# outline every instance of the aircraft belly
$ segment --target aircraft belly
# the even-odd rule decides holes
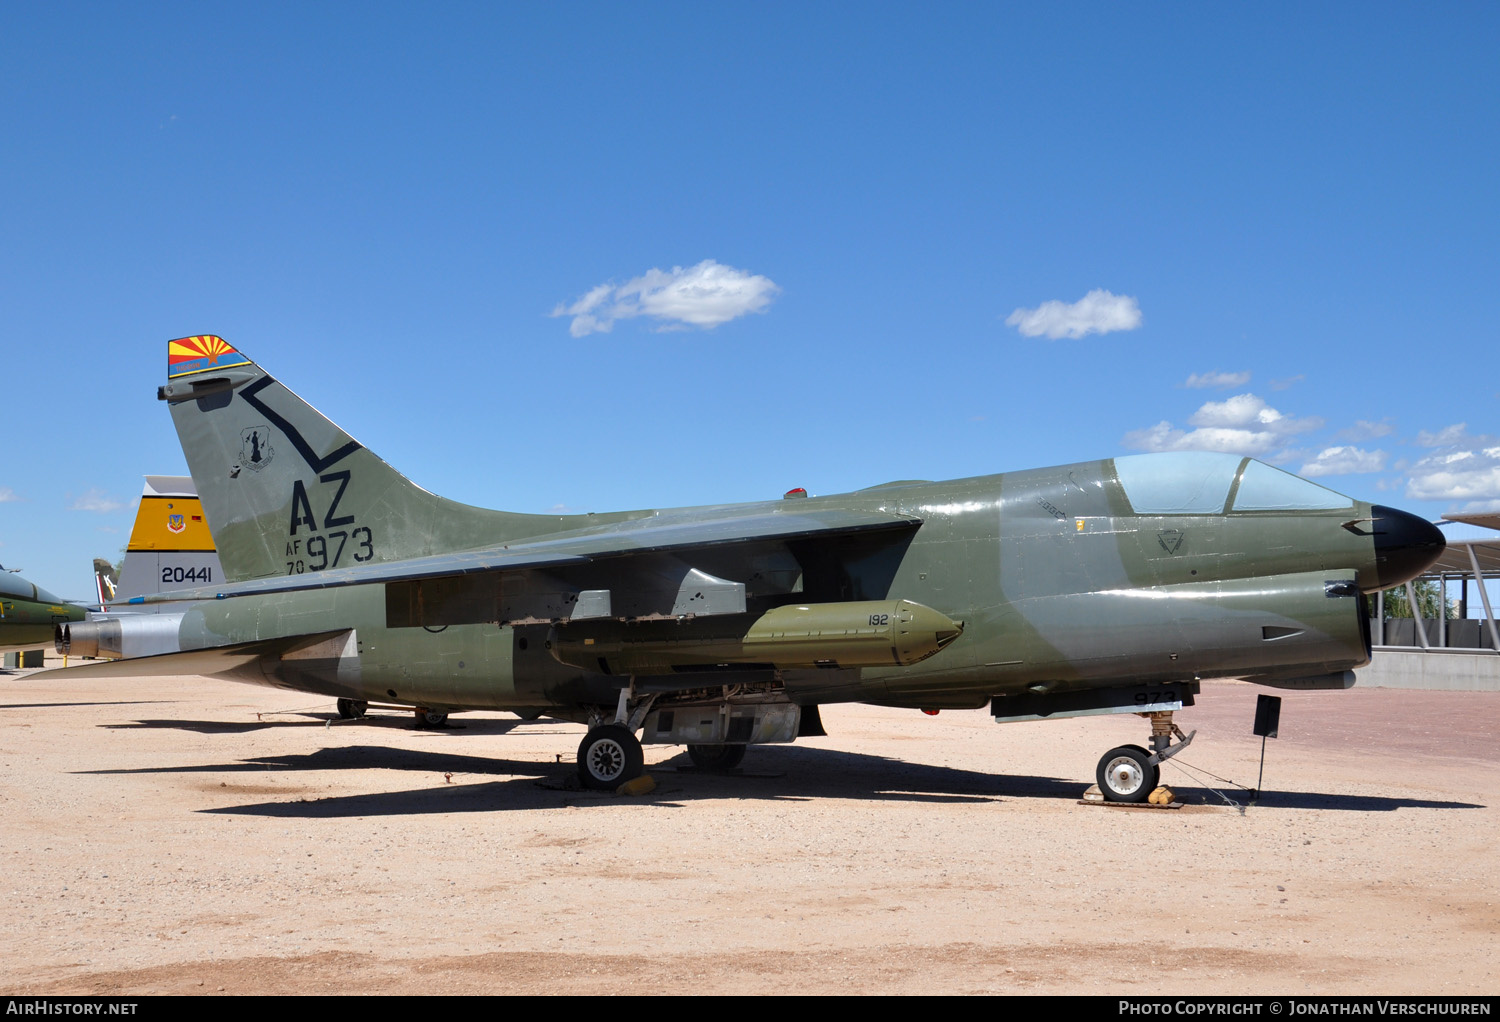
[[[1043,624],[1036,632],[1047,639],[1046,647],[1034,650],[1045,658],[1027,665],[1021,677],[1066,682],[1109,682],[1239,675],[1286,663],[1359,665],[1368,659],[1360,625],[1361,603],[1338,584],[1353,585],[1353,571],[1331,571],[1088,592],[1029,601],[1019,609],[1027,622]]]
[[[979,663],[943,662],[948,653],[907,669],[863,669],[858,698],[873,702],[926,707],[973,705],[986,694],[998,695],[1022,691],[1058,692],[1138,683],[1256,675],[1264,672],[1320,674],[1351,669],[1368,662],[1368,649],[1360,622],[1361,602],[1352,595],[1353,571],[1291,573],[1257,578],[1087,592],[1032,599],[975,612],[966,624],[966,633],[985,637],[968,647]]]
[[[53,638],[53,624],[13,624],[7,621],[0,630],[0,652],[18,652],[41,648],[51,645]]]
[[[581,672],[558,663],[545,649],[546,626],[509,627],[486,623],[434,629],[376,627],[361,633],[361,667],[365,699],[389,700],[454,709],[505,709],[546,707],[564,708],[614,704],[620,680]]]
[[[362,661],[366,666],[372,697],[453,707],[496,708],[517,705],[513,661],[513,629],[488,624],[452,625],[435,631],[418,628],[380,629],[363,643]]]

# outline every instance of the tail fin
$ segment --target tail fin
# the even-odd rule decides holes
[[[204,335],[169,341],[168,384],[157,393],[169,406],[228,581],[234,581],[402,559],[473,548],[570,527],[571,516],[517,515],[471,507],[441,498],[413,484],[221,338]]]
[[[113,564],[104,558],[95,558],[93,562],[98,602],[101,610],[107,612],[109,608],[108,604],[115,602],[120,591],[118,574]]]
[[[124,602],[130,597],[225,582],[212,535],[191,477],[182,476],[147,476],[119,575],[107,560],[95,558],[94,565],[101,606]],[[161,605],[147,605],[147,612],[161,611]]]

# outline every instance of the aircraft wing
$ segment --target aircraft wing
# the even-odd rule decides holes
[[[185,589],[133,598],[130,603],[199,601],[370,584],[423,580],[487,573],[587,564],[610,559],[764,541],[786,541],[815,536],[825,538],[882,531],[913,531],[921,525],[920,518],[891,512],[823,508],[794,511],[767,510],[716,515],[708,508],[680,514],[667,513],[526,541],[453,553],[258,579],[210,588]]]

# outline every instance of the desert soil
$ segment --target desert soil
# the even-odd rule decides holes
[[[1493,994],[1500,991],[1500,811],[1495,806],[1500,694],[1362,690],[1284,694],[1281,735],[1267,744],[1263,795],[1248,804],[1262,749],[1251,728],[1257,687],[1213,682],[1178,722],[1198,739],[1164,773],[1183,809],[1121,809],[1078,804],[1105,749],[1146,740],[1147,723],[1130,715],[996,726],[982,711],[936,715],[860,706],[824,707],[829,737],[752,750],[738,777],[694,772],[680,748],[647,746],[655,790],[639,798],[582,792],[570,785],[580,726],[495,713],[457,716],[446,731],[416,731],[405,713],[341,722],[319,698],[207,680],[71,681],[41,673],[0,674],[0,847],[7,920],[0,932],[0,992],[17,994],[290,993],[676,993]]]

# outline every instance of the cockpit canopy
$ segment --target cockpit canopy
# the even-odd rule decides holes
[[[0,596],[39,602],[56,603],[63,602],[46,591],[42,590],[15,573],[0,568]]]
[[[1240,512],[1302,510],[1340,510],[1353,508],[1353,499],[1252,458],[1212,452],[1174,452],[1119,457],[1114,459],[1117,476],[1134,511],[1140,514],[1221,514],[1227,511]]]

